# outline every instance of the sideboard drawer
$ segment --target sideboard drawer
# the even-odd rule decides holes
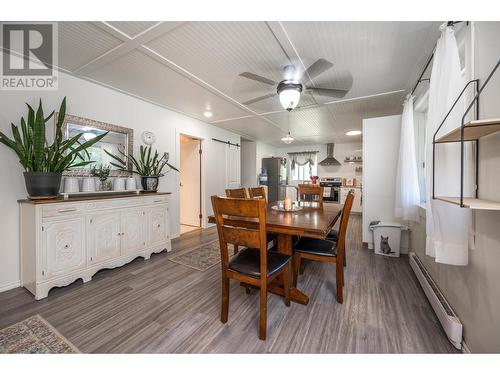
[[[42,207],[42,217],[45,218],[65,215],[69,215],[81,213],[84,209],[83,205],[79,204],[56,204],[58,205],[48,206]]]

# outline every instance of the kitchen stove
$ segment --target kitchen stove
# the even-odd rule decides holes
[[[340,188],[342,184],[342,177],[326,177],[324,178],[320,178],[320,186],[324,187],[323,202],[327,203],[340,203]]]

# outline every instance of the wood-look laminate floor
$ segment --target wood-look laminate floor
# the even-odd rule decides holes
[[[67,287],[53,289],[45,300],[35,301],[32,295],[21,287],[0,294],[0,329],[38,313],[82,351],[88,353],[354,353],[451,353],[456,352],[448,341],[409,266],[407,256],[397,259],[375,256],[372,252],[361,247],[361,216],[352,216],[348,231],[346,280],[343,305],[335,301],[335,266],[316,262],[308,263],[304,274],[299,279],[299,288],[310,296],[309,306],[293,304],[288,309],[279,296],[269,295],[267,341],[258,340],[258,290],[249,295],[235,282],[231,282],[229,320],[225,325],[220,322],[220,269],[217,265],[203,273],[167,260],[171,256],[216,239],[216,231],[212,229],[187,234],[174,242],[174,251],[155,255],[148,261],[137,259],[124,267],[100,272],[87,284],[78,281]]]

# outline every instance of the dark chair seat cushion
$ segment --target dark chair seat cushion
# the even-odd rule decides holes
[[[328,233],[327,238],[327,240],[333,241],[337,242],[338,240],[338,231],[334,229],[333,229]]]
[[[235,272],[253,277],[260,277],[260,252],[258,249],[246,248],[240,251],[234,256],[232,258],[229,263],[229,270]],[[267,276],[270,276],[279,271],[288,264],[291,258],[290,256],[276,252],[267,251]]]
[[[277,240],[277,235],[273,233],[267,233],[267,243],[271,242],[275,240]]]
[[[337,257],[337,244],[334,242],[326,240],[312,238],[302,237],[294,247],[294,250],[299,252],[322,256]]]

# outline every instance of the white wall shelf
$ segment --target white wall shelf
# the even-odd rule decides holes
[[[497,119],[489,119],[475,120],[471,121],[464,125],[464,141],[473,141],[483,137],[500,131],[500,119],[496,118]],[[459,127],[436,139],[435,143],[461,142],[461,128]]]
[[[483,199],[473,198],[469,198],[463,197],[463,207],[472,209],[477,210],[500,210],[500,202],[497,202]],[[460,197],[436,197],[435,199],[460,206]]]

